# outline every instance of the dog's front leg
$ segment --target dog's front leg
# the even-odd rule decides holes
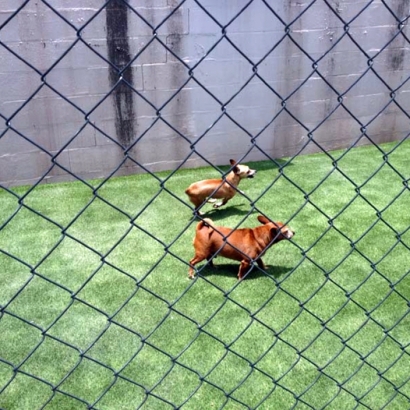
[[[245,275],[249,272],[251,266],[248,260],[242,260],[240,266],[238,276],[238,280],[242,280]]]

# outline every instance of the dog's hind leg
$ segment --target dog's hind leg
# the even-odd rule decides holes
[[[206,258],[208,262],[209,267],[214,268],[212,269],[216,269],[216,265],[215,267],[212,256],[210,256]]]
[[[201,199],[199,199],[195,197],[190,197],[190,201],[194,204],[195,208],[193,212],[194,216],[200,215],[204,215],[203,214],[200,210],[199,212],[199,207],[205,202]]]
[[[199,255],[195,254],[194,258],[191,259],[189,263],[190,264],[189,273],[189,278],[192,279],[194,278],[194,266],[198,263],[206,259],[206,256],[202,255]]]
[[[266,270],[267,268],[265,264],[264,263],[261,258],[260,258],[256,260],[257,263],[259,268],[263,269],[261,270]]]
[[[213,206],[213,208],[218,208],[224,205],[228,202],[230,198],[226,199],[228,198],[224,198],[223,201],[219,202],[220,203],[215,203]]]

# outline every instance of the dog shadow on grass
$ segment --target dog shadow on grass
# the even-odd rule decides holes
[[[273,160],[276,162],[270,161],[272,160],[258,161],[246,161],[246,158],[243,162],[251,168],[256,169],[258,173],[259,172],[267,171],[281,168],[285,166],[293,166],[293,164],[288,162],[287,160],[283,160],[283,159],[278,158]],[[227,165],[224,165],[217,167],[221,170],[226,172],[232,167],[228,165]]]
[[[240,207],[243,207],[247,204],[242,203],[240,204],[232,205],[222,208],[207,210],[202,210],[204,213],[201,218],[209,218],[213,220],[213,221],[217,221],[225,219],[231,216],[240,215],[246,215],[250,213],[250,209],[240,209]],[[197,217],[198,221],[201,219]]]
[[[226,263],[219,264],[215,263],[215,269],[209,266],[203,267],[205,268],[200,267],[200,275],[206,277],[216,275],[236,278],[239,270],[239,264],[230,263],[224,264]],[[244,280],[251,280],[261,278],[261,277],[272,276],[277,279],[291,271],[294,268],[284,266],[268,265],[266,271],[262,271],[262,270],[255,266],[244,278]]]

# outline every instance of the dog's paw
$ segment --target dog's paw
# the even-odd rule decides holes
[[[211,198],[206,201],[209,203],[214,203],[218,200],[215,198]]]
[[[222,206],[222,202],[218,202],[220,203],[215,203],[213,206],[213,208],[218,208]]]

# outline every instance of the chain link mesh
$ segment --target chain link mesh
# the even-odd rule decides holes
[[[381,0],[386,11],[397,23],[390,40],[370,56],[351,34],[351,26],[375,1],[362,2],[358,12],[347,21],[340,16],[338,2],[322,0],[343,29],[330,48],[319,56],[312,57],[293,37],[292,28],[318,0],[306,2],[298,15],[286,23],[268,1],[261,1],[283,27],[283,35],[258,62],[250,59],[230,36],[230,27],[256,0],[246,1],[225,25],[200,0],[192,2],[219,27],[220,38],[191,66],[158,34],[165,23],[185,5],[186,1],[174,2],[172,11],[155,27],[127,1],[107,1],[79,28],[57,10],[53,2],[42,0],[43,4],[76,33],[77,38],[47,70],[41,71],[1,40],[1,34],[28,4],[26,0],[0,26],[0,46],[33,70],[41,80],[41,84],[12,115],[0,115],[6,126],[0,138],[11,131],[49,156],[51,168],[35,183],[23,191],[0,186],[15,209],[1,217],[0,234],[7,240],[8,229],[28,215],[35,215],[39,225],[23,228],[38,230],[16,252],[0,248],[3,263],[12,273],[23,269],[30,274],[2,298],[0,329],[4,343],[0,360],[0,404],[6,408],[310,408],[408,408],[410,396],[408,371],[394,378],[389,371],[409,362],[409,338],[402,334],[409,311],[408,265],[392,281],[379,267],[386,257],[395,253],[399,245],[406,254],[410,249],[403,238],[410,227],[398,231],[383,215],[403,195],[408,195],[408,178],[388,159],[406,143],[407,135],[386,152],[372,140],[368,128],[379,115],[393,106],[408,119],[409,115],[396,97],[409,76],[393,89],[374,67],[374,63],[396,38],[404,39],[406,51],[410,41],[405,32],[408,16],[398,16],[389,2]],[[250,144],[239,163],[254,149],[261,151],[279,172],[255,200],[245,195],[251,204],[236,226],[244,223],[253,211],[260,211],[258,203],[281,179],[297,191],[301,201],[289,219],[290,224],[309,205],[328,223],[313,242],[304,247],[295,241],[287,245],[302,255],[299,263],[283,275],[273,276],[275,290],[270,293],[260,290],[262,296],[245,305],[240,302],[241,282],[226,290],[205,273],[206,266],[199,268],[198,278],[182,288],[171,288],[172,278],[162,282],[171,289],[161,292],[149,282],[167,258],[176,258],[183,272],[167,272],[168,276],[188,274],[187,258],[174,249],[174,245],[191,237],[196,220],[192,217],[172,239],[159,235],[140,219],[161,195],[169,194],[169,201],[188,210],[188,201],[169,186],[194,153],[221,174],[226,174],[196,148],[221,118],[228,119],[249,136]],[[84,117],[78,131],[56,152],[50,152],[20,130],[14,118],[45,88],[50,89]],[[111,88],[89,111],[81,108],[48,81],[47,76],[80,43],[111,68]],[[120,68],[83,38],[83,31],[108,8],[123,7],[152,32],[143,48]],[[95,183],[82,179],[60,161],[60,155],[80,134],[85,127],[93,127],[123,151],[124,156],[109,176]],[[164,103],[155,105],[133,86],[128,69],[153,45],[163,47],[186,70],[187,78]],[[109,98],[115,99],[125,86],[155,111],[156,117],[147,129],[127,144],[122,143],[90,120],[92,113]],[[195,76],[195,71],[222,41],[227,42],[252,67],[252,74],[227,102],[222,101]],[[161,114],[191,81],[220,106],[220,114],[194,142]],[[92,195],[68,219],[51,217],[31,200],[32,195],[54,167],[60,167]],[[159,176],[135,158],[132,152],[157,123],[167,126],[191,147],[189,154],[173,171]],[[292,42],[311,63],[312,72],[286,96],[280,95],[258,70],[263,61],[286,40]],[[257,133],[251,133],[230,113],[229,104],[256,78],[281,101],[281,110]],[[152,197],[134,213],[120,203],[107,199],[103,189],[126,162],[131,162],[151,176]],[[315,128],[308,128],[288,106],[288,102],[313,75],[319,76],[338,101]],[[366,60],[367,66],[342,94],[320,71],[319,65],[344,38],[349,38]],[[307,133],[306,143],[300,151],[285,161],[272,158],[259,144],[258,137],[285,112]],[[87,221],[88,210],[97,203],[107,213],[128,222],[115,244],[103,250],[94,248],[77,227],[79,221]],[[345,95],[370,74],[377,77],[389,93],[389,101],[364,124],[345,103]],[[356,123],[360,134],[343,154],[335,158],[315,137],[315,133],[341,107]],[[307,144],[314,144],[332,164],[332,169],[309,189],[303,188],[286,171]],[[114,311],[108,311],[104,305],[91,302],[86,288],[103,276],[107,267],[133,284],[133,289]],[[379,167],[359,184],[339,164],[363,140],[375,147],[384,158]],[[312,198],[335,172],[352,186],[356,194],[333,215],[322,209]],[[152,248],[152,266],[136,275],[131,274],[124,261],[113,262],[116,251],[136,231],[138,240],[148,242]],[[355,240],[335,222],[358,199],[367,204],[378,217]],[[402,188],[379,209],[363,188],[387,166],[402,183]],[[312,254],[329,233],[342,236],[349,246],[343,258],[329,268],[318,264]],[[68,240],[79,261],[66,260],[68,273],[71,264],[77,266],[78,278],[71,278],[63,283],[42,271],[49,260],[52,272],[54,257]],[[358,245],[366,234],[381,226],[397,237],[382,257],[373,259]],[[354,269],[354,255],[363,259],[371,269],[359,282],[344,287],[333,275],[343,263]],[[312,289],[307,282],[305,291],[298,293],[288,284],[306,261],[322,275],[323,283]],[[328,283],[343,294],[342,301],[335,297],[335,307],[326,318],[314,306],[315,299]],[[41,225],[55,227],[59,233],[45,239],[49,247],[34,261],[25,258],[24,248],[41,239]],[[284,297],[292,301],[293,312],[282,312],[284,325],[275,325],[263,315],[264,310]],[[364,288],[371,293],[370,283],[383,280],[387,290],[374,305],[358,302],[354,292]],[[197,298],[202,307],[194,309],[184,305],[185,298],[200,281],[216,295],[210,300]],[[310,319],[302,326],[311,327],[310,339],[296,344],[285,333],[307,313]],[[238,312],[238,324],[232,324],[235,333],[229,340],[230,329],[219,329],[215,324],[227,306]],[[363,319],[350,334],[336,332],[332,326],[333,321],[349,321],[352,310],[361,312]],[[378,312],[392,297],[402,308],[386,327],[378,318]],[[46,313],[50,298],[60,300],[49,321],[36,312],[37,322],[27,313],[37,302]],[[218,353],[218,359],[200,370],[184,358],[194,354],[199,362],[206,362],[209,352]],[[237,343],[250,344],[264,336],[265,342],[254,347],[255,355],[241,353]],[[90,292],[114,293],[109,276]],[[38,362],[53,363],[55,374],[41,373],[39,364],[30,366],[33,358]],[[245,387],[253,380],[264,389],[257,399],[251,399],[253,392]],[[139,314],[147,324],[146,329],[136,329],[128,318]],[[45,281],[48,291],[44,296],[31,290],[37,280]],[[376,361],[372,355],[388,344],[393,353]],[[142,300],[157,307],[154,317],[145,317]],[[308,383],[297,385],[303,366],[311,372]],[[378,403],[367,399],[380,388],[387,392]],[[215,369],[225,368],[229,383],[214,377]],[[363,335],[373,327],[379,336],[376,341]],[[182,321],[189,330],[186,337],[179,335],[179,325]],[[197,350],[198,340],[207,340],[208,351]],[[362,339],[362,351],[350,342],[359,335]],[[114,349],[122,359],[120,364],[109,360]],[[102,380],[90,387],[90,374],[101,376]],[[21,400],[17,406],[3,398],[13,395]],[[263,360],[271,356],[276,368],[266,367]],[[188,388],[182,394],[175,385],[183,382]],[[333,366],[338,367],[342,376],[334,376]],[[325,355],[332,342],[338,348]],[[115,392],[116,402],[104,402]],[[20,298],[23,309],[12,308]],[[321,345],[314,355],[309,352],[316,344]],[[316,402],[310,395],[324,397]],[[186,246],[192,254],[190,238]],[[65,322],[65,332],[58,331]],[[256,327],[259,336],[251,335]],[[41,200],[47,205],[47,195]],[[74,319],[83,316],[85,322]],[[29,402],[32,394],[37,400]],[[160,337],[164,333],[167,344]]]

